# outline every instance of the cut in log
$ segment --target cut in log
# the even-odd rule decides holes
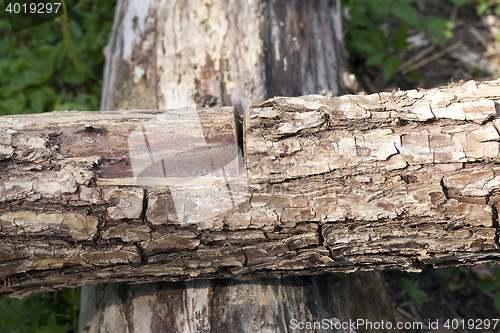
[[[435,89],[330,98],[314,95],[297,98],[275,98],[247,109],[243,124],[245,168],[238,164],[238,118],[234,108],[188,109],[169,111],[67,112],[2,117],[0,137],[0,192],[1,212],[0,276],[4,279],[1,293],[26,292],[108,282],[142,282],[234,277],[240,279],[394,268],[413,271],[426,267],[494,261],[499,257],[496,238],[498,191],[500,184],[498,117],[496,100],[500,100],[500,81],[469,83]]]

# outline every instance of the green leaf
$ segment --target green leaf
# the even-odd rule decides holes
[[[0,100],[0,114],[4,115],[13,114],[18,114],[25,113],[26,104],[27,100],[25,95],[21,92],[16,92],[12,97],[5,99]]]
[[[372,40],[366,38],[362,32],[360,32],[350,41],[350,45],[353,50],[361,54],[372,54],[378,51],[378,49]]]
[[[48,80],[50,76],[42,70],[32,69],[27,69],[19,73],[18,77],[14,78],[10,87],[10,89],[15,90],[21,90],[28,86],[33,85],[40,85],[44,83]]]
[[[453,37],[453,30],[455,26],[454,23],[450,22],[450,21],[433,16],[427,18],[424,24],[424,30],[430,35],[433,40],[435,44],[439,45],[443,44],[446,39]]]
[[[370,20],[367,19],[369,15],[369,8],[363,3],[356,3],[356,5],[350,8],[349,14],[351,19],[351,20],[348,22],[357,27],[365,27],[371,24]]]
[[[500,291],[497,290],[495,293],[494,298],[494,306],[496,310],[500,310]]]
[[[381,52],[372,55],[367,58],[365,65],[368,67],[382,62],[384,59],[386,55],[386,53],[385,52]]]
[[[384,62],[382,66],[382,74],[384,78],[386,81],[390,79],[393,75],[398,67],[403,63],[403,60],[393,55],[392,55],[388,57],[387,57]]]
[[[68,323],[64,325],[48,325],[39,327],[34,329],[33,332],[34,333],[66,333],[67,328],[69,325],[69,323]]]
[[[494,13],[497,17],[498,16],[500,15],[500,5],[496,5],[498,6],[495,6]]]
[[[47,325],[57,325],[57,316],[55,312],[51,312],[46,320]]]
[[[409,293],[413,292],[417,287],[418,289],[418,281],[402,278],[403,286],[403,291],[408,294]]]
[[[423,303],[423,299],[427,297],[428,297],[426,293],[418,288],[419,283],[416,281],[404,278],[402,278],[403,286],[403,290],[409,297],[413,299],[418,306],[421,306]]]
[[[383,51],[386,51],[388,47],[388,43],[383,31],[379,27],[375,27],[368,29],[358,30],[353,37],[351,44],[358,52],[369,55]]]
[[[495,284],[492,277],[490,276],[489,276],[484,279],[476,283],[476,287],[477,287],[482,290],[488,292],[492,292],[496,289]]]
[[[414,300],[417,305],[417,306],[421,306],[423,303],[423,299],[427,298],[428,296],[425,292],[419,289],[418,289],[416,290],[415,290],[412,296],[411,296],[413,300]]]
[[[370,39],[375,46],[376,46],[378,50],[387,50],[388,48],[388,43],[387,39],[383,30],[379,28],[374,28],[376,29],[371,29],[370,33],[365,37],[370,38]]]
[[[70,20],[69,23],[69,27],[73,38],[81,38],[83,35],[83,33],[78,23],[74,20]]]
[[[406,22],[402,22],[398,28],[394,33],[392,38],[391,45],[396,53],[399,53],[409,45],[411,45],[406,41],[407,37],[407,31],[408,27]]]
[[[47,316],[50,310],[46,305],[43,292],[39,294],[33,294],[20,300],[18,299],[11,299],[7,296],[1,299],[0,300],[0,332],[32,332],[34,327],[37,327],[41,319]]]
[[[72,85],[76,85],[80,84],[84,82],[86,78],[84,73],[79,71],[78,69],[74,67],[72,63],[70,63],[69,59],[66,59],[65,65],[61,70],[61,78],[63,82]]]
[[[31,105],[30,112],[33,113],[40,113],[46,111],[52,111],[45,108],[48,102],[53,102],[57,96],[52,88],[45,86],[40,89],[38,89],[29,96],[30,107]]]
[[[16,71],[19,71],[26,68],[26,63],[24,59],[18,59],[18,60],[13,62],[11,65],[12,65],[12,69]]]
[[[480,16],[484,14],[488,9],[488,3],[484,2],[478,5],[476,11],[477,9],[477,14]]]
[[[397,1],[392,2],[390,9],[391,13],[395,16],[404,21],[405,21],[413,26],[419,28],[420,24],[418,13],[409,3],[399,0],[395,0]]]
[[[387,16],[388,13],[391,12],[391,8],[393,4],[393,1],[383,0],[372,0],[367,2],[371,5],[370,9],[380,16]],[[401,0],[397,0],[395,1],[399,1]]]
[[[364,40],[358,39],[354,39],[356,40],[351,41],[351,45],[354,50],[362,54],[370,54],[374,53],[378,51],[376,47],[376,46],[371,43]]]
[[[78,104],[85,105],[87,110],[95,110],[99,108],[99,105],[100,101],[95,95],[83,93],[80,93],[75,97],[74,102]]]
[[[447,286],[450,291],[455,291],[459,288],[458,284],[452,282],[448,282]]]

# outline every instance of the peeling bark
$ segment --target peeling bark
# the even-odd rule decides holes
[[[324,246],[330,251],[331,267],[338,261],[355,270],[358,265],[412,270],[449,264],[462,264],[475,261],[497,260],[497,211],[500,170],[498,166],[499,150],[498,94],[500,90],[498,81],[480,83],[470,82],[429,90],[416,90],[374,94],[367,96],[344,96],[333,98],[312,95],[299,98],[275,98],[247,109],[244,126],[245,140],[245,159],[249,181],[258,194],[260,215],[249,213],[254,224],[294,225],[306,221],[318,221]]]
[[[221,154],[217,153],[221,142],[238,147],[238,117],[234,108],[201,109],[197,111],[208,151],[214,151],[210,162],[203,162],[203,149],[189,147],[195,140],[196,117],[190,117],[188,110],[103,112],[97,113],[66,112],[2,117],[2,144],[9,153],[1,160],[0,217],[2,244],[0,248],[2,292],[21,292],[118,281],[134,282],[173,281],[206,278],[233,278],[242,279],[394,268],[415,271],[428,267],[498,260],[496,236],[498,202],[500,182],[498,121],[495,101],[500,99],[499,81],[471,83],[431,90],[403,91],[363,96],[276,98],[248,108],[244,120],[244,169],[238,167],[238,151],[226,145]],[[177,145],[165,145],[169,127],[182,129]],[[135,149],[137,128],[147,139],[148,150]],[[229,154],[224,178],[216,175],[217,161]],[[141,165],[143,155],[152,156],[163,172]],[[446,110],[431,118],[417,110],[436,109],[436,105],[445,105]],[[190,178],[189,170],[204,170],[208,166],[215,168],[201,177]],[[183,124],[161,121],[163,114]],[[134,173],[132,165],[148,172]],[[92,123],[91,129],[85,128],[83,119]],[[447,96],[447,102],[433,96]]]

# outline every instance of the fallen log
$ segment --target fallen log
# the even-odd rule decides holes
[[[246,109],[243,124],[243,166],[241,162],[239,120],[234,108],[183,109],[166,111],[67,112],[1,117],[0,142],[0,277],[4,280],[0,292],[21,295],[36,291],[111,282],[177,281],[204,278],[234,278],[241,279],[382,269],[418,271],[424,268],[498,261],[497,235],[500,176],[497,102],[500,98],[500,81],[478,83],[471,81],[437,89],[401,91],[363,96],[349,95],[331,98],[315,95],[293,98],[277,97]]]

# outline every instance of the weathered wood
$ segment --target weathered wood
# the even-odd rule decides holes
[[[2,117],[0,215],[2,292],[22,292],[117,281],[135,282],[188,280],[197,278],[232,277],[241,279],[393,268],[416,271],[424,267],[498,260],[496,236],[498,192],[500,184],[498,119],[495,101],[500,99],[499,80],[478,84],[471,81],[465,84],[431,90],[405,91],[364,96],[276,98],[247,109],[244,120],[245,168],[238,168],[237,142],[237,115],[234,108],[200,109],[194,113],[188,109],[176,111],[66,112]],[[148,181],[141,183],[143,172],[134,174],[134,164],[140,171],[149,169],[140,163],[145,154],[162,167],[146,174]],[[197,196],[181,194],[182,207],[175,204],[176,190],[196,188]],[[137,129],[148,139],[144,149],[138,149]],[[186,162],[201,161],[212,150],[211,162],[201,162],[194,168]],[[181,140],[169,144],[171,133],[179,133]],[[217,174],[219,169],[227,170],[224,177]]]
[[[0,173],[1,276],[4,280],[3,290],[8,290],[13,283],[24,283],[9,279],[17,273],[35,270],[56,273],[52,285],[62,283],[60,287],[71,280],[66,270],[69,266],[80,267],[79,276],[88,269],[90,274],[94,266],[102,268],[125,264],[139,265],[142,261],[142,252],[152,255],[175,249],[199,248],[200,242],[192,228],[177,229],[175,225],[195,223],[201,218],[194,212],[184,214],[189,223],[180,223],[173,198],[182,202],[187,207],[191,202],[191,210],[210,205],[211,210],[222,209],[223,190],[230,186],[236,194],[232,181],[240,174],[244,176],[238,162],[238,138],[241,125],[235,108],[222,108],[200,109],[189,108],[167,111],[79,112],[57,112],[34,115],[2,117]],[[173,195],[176,188],[189,189],[186,200]],[[169,199],[157,198],[161,193],[169,193]],[[37,274],[26,274],[33,284]],[[151,205],[165,212],[151,211]],[[213,203],[214,194],[220,202]],[[179,268],[171,267],[172,273]]]
[[[421,267],[499,259],[496,230],[500,173],[499,159],[499,121],[497,117],[499,81],[480,83],[470,81],[464,84],[429,90],[402,91],[361,96],[344,96],[328,100],[318,95],[299,98],[276,98],[248,109],[245,118],[245,158],[249,181],[259,194],[252,198],[266,208],[260,216],[269,216],[275,211],[277,223],[253,215],[252,223],[257,224],[261,221],[278,225],[294,224],[307,221],[318,221],[324,243],[331,252],[332,267],[340,260],[345,266],[372,265],[384,268],[392,267],[418,271]]]
[[[499,162],[500,120],[498,116],[499,81],[479,83],[470,82],[429,90],[415,90],[359,96],[344,96],[333,98],[310,96],[299,98],[275,98],[246,110],[244,127],[245,139],[245,161],[252,191],[256,191],[250,202],[260,206],[259,214],[244,212],[241,218],[252,215],[252,225],[281,226],[317,221],[323,243],[331,252],[325,261],[332,259],[328,267],[335,267],[339,262],[356,270],[358,266],[418,270],[422,267],[498,259],[498,245],[496,232],[500,170]]]

